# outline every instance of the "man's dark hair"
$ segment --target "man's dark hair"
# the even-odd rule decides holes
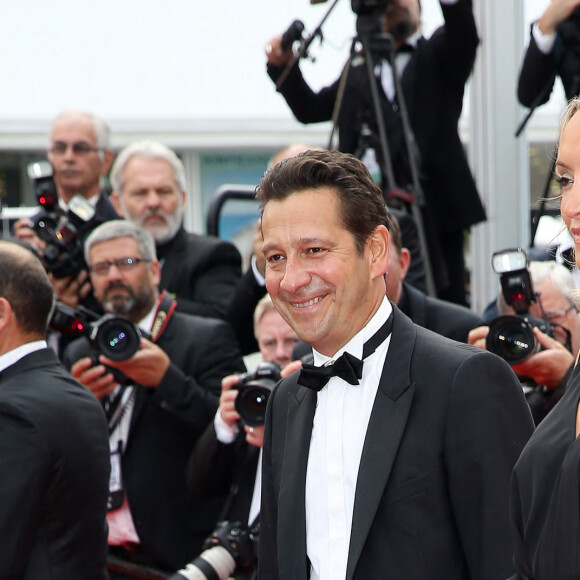
[[[10,304],[19,326],[23,332],[41,336],[45,335],[49,318],[54,304],[54,292],[47,275],[40,261],[33,252],[15,243],[4,241],[0,243],[0,296],[6,299]]]
[[[281,201],[293,194],[306,190],[328,188],[335,192],[340,201],[340,217],[345,228],[354,236],[357,252],[362,255],[367,240],[377,226],[384,225],[388,227],[386,206],[380,188],[374,181],[365,165],[354,156],[336,151],[318,151],[310,150],[285,160],[266,171],[255,192],[262,212],[269,201]]]
[[[389,212],[387,216],[387,228],[389,232],[390,239],[399,254],[401,253],[403,247],[402,242],[402,235],[400,226],[397,218],[393,214]]]

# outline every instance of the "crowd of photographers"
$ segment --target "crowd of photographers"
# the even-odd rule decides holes
[[[133,143],[114,156],[107,122],[92,113],[68,109],[53,121],[46,162],[29,167],[40,207],[37,215],[14,224],[14,240],[37,255],[45,268],[57,301],[49,322],[48,343],[73,376],[100,401],[108,423],[110,470],[107,512],[108,578],[169,578],[173,580],[235,577],[249,579],[256,574],[261,480],[261,452],[266,402],[277,380],[299,367],[312,353],[275,309],[264,287],[265,264],[258,223],[250,269],[242,274],[240,253],[231,242],[187,232],[182,225],[188,189],[183,164],[172,149],[152,141]],[[415,239],[408,239],[406,204],[396,203],[389,221],[391,234],[386,296],[417,324],[452,339],[492,351],[506,360],[518,375],[536,423],[540,423],[564,393],[580,347],[580,319],[571,270],[551,260],[531,263],[523,250],[501,252],[493,257],[498,279],[498,298],[481,317],[465,307],[463,231],[486,218],[456,132],[464,86],[472,68],[478,41],[470,0],[440,0],[446,24],[427,41],[421,36],[419,0],[392,0],[385,15],[385,27],[395,38],[402,85],[375,67],[383,88],[381,104],[390,135],[396,175],[382,175],[384,189],[413,186],[412,163],[397,164],[405,155],[405,136],[398,133],[397,117],[400,105],[390,93],[401,88],[408,102],[411,127],[422,164],[420,175],[428,210],[414,216],[432,244],[428,258]],[[546,102],[557,74],[562,77],[568,96],[579,93],[580,60],[570,61],[567,26],[580,15],[580,1],[553,0],[533,29],[517,92],[522,103],[532,108]],[[339,96],[340,81],[316,94],[305,84],[288,41],[277,35],[267,45],[268,71],[285,99],[301,122],[331,119]],[[366,103],[356,87],[365,74],[355,59],[339,117],[341,148],[364,157],[370,147],[379,149],[374,105]],[[425,294],[423,256],[434,266],[438,298]],[[309,148],[301,145],[283,151],[272,163]],[[242,355],[260,352],[260,362],[254,367]],[[432,135],[437,134],[444,165],[432,147]],[[102,177],[110,175],[112,194],[102,190]],[[435,69],[451,73],[444,81],[429,71]]]

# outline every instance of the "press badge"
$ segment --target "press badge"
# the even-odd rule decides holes
[[[116,451],[111,451],[110,460],[111,468],[109,486],[109,493],[107,507],[108,511],[115,510],[121,507],[124,495],[122,482],[121,463],[122,441],[119,441]]]

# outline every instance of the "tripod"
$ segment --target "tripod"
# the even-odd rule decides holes
[[[435,296],[435,286],[421,208],[425,207],[424,196],[420,182],[411,129],[406,104],[396,66],[393,36],[380,32],[381,24],[381,15],[372,13],[359,16],[357,20],[357,36],[353,39],[350,56],[342,75],[335,104],[329,148],[331,148],[333,137],[340,119],[353,58],[359,55],[363,56],[371,94],[373,113],[378,135],[378,153],[377,160],[381,168],[383,192],[387,206],[391,205],[396,200],[402,201],[416,223],[420,249],[423,257],[427,289],[428,294]],[[375,65],[383,60],[388,60],[392,70],[397,105],[404,138],[404,144],[411,177],[412,192],[397,187],[381,103],[378,82],[375,72]],[[359,45],[362,49],[358,50]]]

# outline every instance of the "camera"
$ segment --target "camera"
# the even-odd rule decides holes
[[[83,251],[83,240],[97,224],[94,219],[95,209],[80,193],[72,197],[69,203],[69,209],[66,213],[59,207],[56,187],[54,182],[52,166],[47,162],[36,162],[28,165],[27,172],[34,185],[36,199],[41,208],[40,212],[34,217],[32,227],[35,232],[47,245],[43,252],[43,260],[46,270],[59,279],[73,274],[77,274],[86,267]]]
[[[271,392],[274,387],[281,378],[279,365],[273,362],[262,362],[258,366],[255,372],[241,375],[240,380],[237,386],[238,394],[235,400],[235,408],[242,418],[244,423],[251,426],[259,426],[264,424],[267,402]]]
[[[529,259],[527,253],[521,248],[500,251],[493,254],[492,259],[492,266],[495,272],[500,275],[502,293],[506,303],[514,309],[517,314],[499,316],[490,322],[489,331],[486,340],[486,348],[511,364],[519,363],[543,348],[536,340],[533,330],[535,327],[554,338],[554,327],[545,320],[533,317],[528,312],[530,305],[536,302],[536,296],[534,292],[529,270]]]
[[[385,12],[390,3],[390,0],[351,0],[351,7],[354,13],[358,15],[364,15],[368,14],[377,13],[381,14]]]
[[[97,355],[102,354],[113,361],[121,361],[132,357],[140,348],[141,333],[137,327],[127,319],[109,314],[100,317],[95,313],[81,307],[77,310],[57,301],[49,323],[50,328],[70,337],[79,336],[86,336],[92,349]]]
[[[241,574],[250,574],[256,569],[258,557],[259,521],[251,527],[245,526],[238,522],[219,522],[216,529],[204,543],[203,552],[183,569],[171,576],[167,580],[205,580],[212,579],[227,580],[234,571]]]

